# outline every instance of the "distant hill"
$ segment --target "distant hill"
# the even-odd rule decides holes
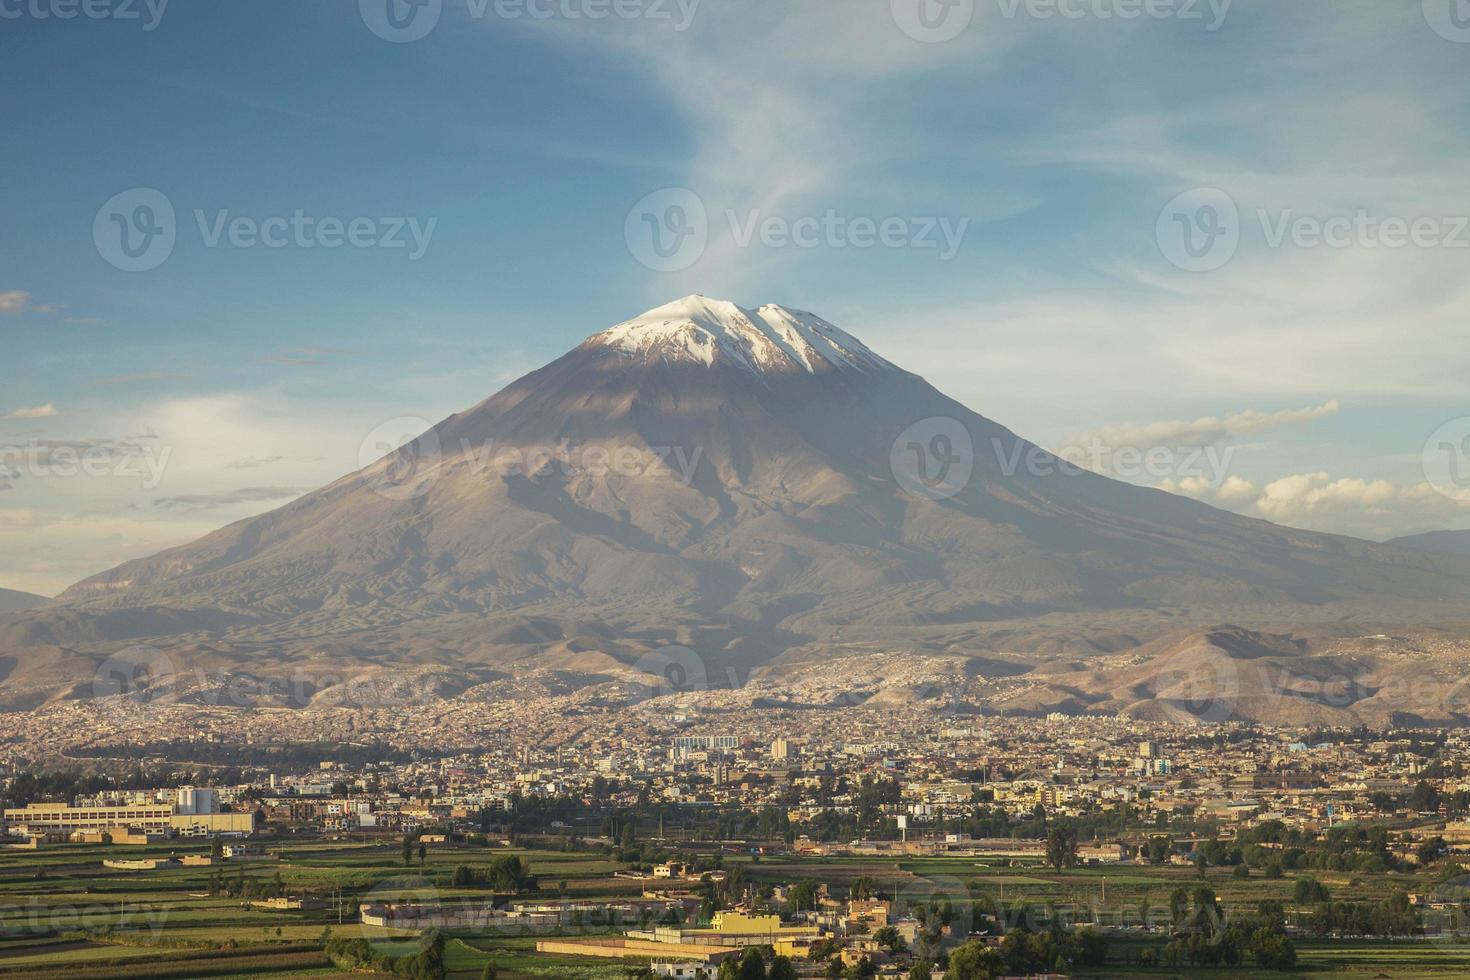
[[[1470,555],[1470,530],[1452,530],[1431,532],[1393,539],[1387,543],[1424,551],[1444,554],[1461,555]]]
[[[35,608],[49,604],[52,600],[42,596],[23,592],[4,589],[0,589],[0,612],[8,612]]]

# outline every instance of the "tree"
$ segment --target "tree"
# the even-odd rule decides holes
[[[805,879],[791,888],[789,895],[789,901],[791,908],[795,911],[816,909],[819,890],[819,883],[813,879]]]
[[[978,941],[972,941],[960,946],[950,954],[946,974],[946,980],[989,980],[1001,974],[1005,968],[1004,960],[999,952]]]
[[[421,868],[425,865],[427,853],[426,843],[420,842],[418,846],[418,857]]]
[[[402,860],[405,867],[411,866],[413,853],[413,840],[410,834],[405,834],[402,839]]]
[[[772,960],[768,975],[768,980],[797,980],[797,975],[790,957],[779,955]]]
[[[1263,934],[1258,933],[1252,944],[1253,955],[1258,965],[1266,969],[1289,970],[1295,967],[1297,960],[1296,950],[1288,938],[1280,933]]]
[[[744,953],[740,958],[735,976],[737,980],[767,980],[767,972],[764,958],[758,947],[747,947]]]
[[[1077,832],[1075,826],[1068,824],[1056,824],[1047,833],[1046,860],[1057,871],[1074,866],[1077,862]]]
[[[1297,880],[1294,887],[1293,897],[1295,904],[1301,905],[1325,903],[1330,901],[1330,896],[1328,891],[1316,878],[1304,877]]]
[[[1443,855],[1447,850],[1446,842],[1441,835],[1424,840],[1416,849],[1416,857],[1420,865],[1428,865]]]
[[[932,980],[932,971],[929,961],[925,959],[919,959],[914,962],[908,974],[908,980]]]
[[[892,953],[906,952],[907,947],[903,938],[893,926],[884,926],[874,932],[873,939]]]
[[[493,963],[486,963],[481,975],[481,980],[497,980],[498,973]]]

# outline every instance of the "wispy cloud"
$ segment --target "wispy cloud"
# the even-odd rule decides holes
[[[234,470],[253,469],[272,465],[282,462],[286,457],[276,455],[263,457],[249,457],[225,463],[223,468]]]
[[[251,487],[230,491],[164,497],[155,501],[155,507],[168,509],[211,510],[249,503],[256,503],[293,498],[307,492],[309,488],[285,487]]]
[[[1079,444],[1099,443],[1108,447],[1195,446],[1201,447],[1216,445],[1240,435],[1257,433],[1286,425],[1314,421],[1337,414],[1341,408],[1339,402],[1334,399],[1316,407],[1270,412],[1249,409],[1221,417],[1206,417],[1189,421],[1181,420],[1136,424],[1120,424],[1094,429],[1075,437]]]
[[[260,358],[261,363],[286,366],[297,366],[318,365],[331,358],[354,355],[356,352],[345,348],[308,346],[287,348]]]
[[[59,413],[53,404],[48,403],[38,406],[21,408],[0,415],[0,422],[22,420],[31,420],[55,417]]]
[[[56,316],[62,315],[67,309],[66,305],[54,303],[35,303],[29,290],[0,290],[0,315],[38,314]],[[106,322],[100,318],[85,316],[64,317],[64,322],[76,325],[99,325]]]

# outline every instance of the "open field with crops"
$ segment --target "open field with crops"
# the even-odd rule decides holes
[[[405,867],[398,842],[301,840],[267,844],[261,857],[236,863],[126,871],[103,867],[103,859],[207,855],[209,844],[136,847],[65,845],[0,853],[0,980],[69,980],[84,977],[331,977],[341,974],[324,952],[326,934],[364,939],[393,954],[415,950],[415,934],[363,925],[356,919],[359,902],[397,897],[490,902],[497,898],[488,889],[452,885],[456,868],[488,869],[496,859],[514,853],[529,865],[541,899],[623,899],[640,896],[642,884],[613,874],[623,866],[603,854],[486,846],[433,846]],[[759,891],[812,878],[840,897],[859,879],[868,879],[884,894],[912,904],[947,899],[978,929],[993,915],[1014,916],[1008,923],[1045,928],[1051,917],[1117,928],[1108,966],[1076,970],[1079,977],[1224,975],[1225,970],[1137,966],[1138,954],[1164,940],[1169,903],[1174,892],[1209,885],[1224,909],[1254,909],[1261,901],[1281,901],[1291,922],[1297,875],[1236,877],[1229,868],[1127,865],[1089,866],[1056,871],[1037,862],[978,861],[972,858],[763,857],[729,853],[721,858],[726,869],[738,868]],[[1470,948],[1449,936],[1440,940],[1297,940],[1299,974],[1325,978],[1443,978],[1470,975]],[[449,930],[444,953],[450,977],[474,979],[491,963],[501,978],[578,978],[622,980],[625,964],[537,954],[534,936]],[[1313,872],[1337,901],[1380,902],[1396,893],[1424,891],[1433,884],[1412,874]],[[287,895],[309,894],[318,900],[309,908],[271,910],[222,892],[221,883],[271,885]],[[1242,966],[1227,971],[1234,978],[1283,975]]]

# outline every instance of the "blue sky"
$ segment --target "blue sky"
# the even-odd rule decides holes
[[[362,440],[389,418],[437,419],[477,401],[604,327],[687,292],[814,310],[981,412],[1054,449],[1081,449],[1124,476],[1285,523],[1375,537],[1470,524],[1463,473],[1470,473],[1467,391],[1470,230],[1470,26],[1449,0],[1156,1],[1151,17],[1133,0],[836,0],[801,4],[662,0],[591,0],[430,0],[434,29],[407,44],[378,37],[388,0],[224,3],[93,0],[96,17],[59,18],[67,0],[0,0],[0,79],[7,94],[0,154],[0,336],[8,367],[1,393],[0,586],[53,593],[84,576],[268,508],[357,467]],[[647,267],[635,204],[650,197],[659,218],[673,188],[700,202],[705,247],[667,272]],[[160,193],[175,213],[172,251],[147,271],[123,271],[108,260],[111,213],[133,222],[140,187]],[[222,231],[236,218],[255,228],[298,214],[312,223],[361,221],[363,246],[324,247],[315,230],[271,248]],[[1195,261],[1168,237],[1223,205],[1237,234]],[[1165,472],[1130,470],[1118,449],[1171,446]],[[93,453],[96,473],[75,475],[52,460],[60,446]],[[863,222],[895,221],[892,243],[865,246]],[[779,234],[803,223],[837,228],[802,246]],[[1418,240],[1392,247],[1392,222],[1420,223]],[[1337,246],[1311,234],[1332,221],[1353,223]],[[1182,461],[1191,446],[1215,453],[1205,472]]]

